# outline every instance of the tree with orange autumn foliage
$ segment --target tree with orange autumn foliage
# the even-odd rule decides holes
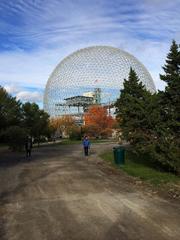
[[[111,117],[113,116],[109,116],[106,108],[98,105],[94,106],[91,106],[84,116],[85,126],[86,132],[92,136],[99,136],[106,137],[111,135],[113,126],[115,125],[116,120]]]

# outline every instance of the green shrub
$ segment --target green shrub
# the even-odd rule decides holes
[[[180,174],[180,155],[179,146],[177,142],[172,140],[172,141],[161,140],[161,141],[154,144],[150,152],[150,154],[152,157],[152,159],[154,159],[159,163],[160,163],[165,170],[176,172],[178,174]]]
[[[80,128],[76,127],[78,128],[72,128],[69,135],[70,140],[81,140],[81,132]]]
[[[10,126],[4,131],[3,131],[1,135],[2,135],[6,144],[14,151],[18,151],[22,150],[25,144],[26,137],[28,133],[27,134],[27,130],[21,127],[17,126]]]

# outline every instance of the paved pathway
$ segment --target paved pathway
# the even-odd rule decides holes
[[[0,240],[7,240],[81,240],[151,240],[180,240],[180,204],[169,202],[158,197],[150,197],[138,190],[131,182],[127,181],[124,176],[111,173],[104,167],[100,164],[100,160],[95,155],[104,149],[112,148],[112,144],[96,144],[91,152],[91,156],[87,159],[83,157],[81,147],[76,145],[68,146],[49,146],[34,150],[32,161],[28,162],[20,155],[13,156],[1,153],[0,168]]]

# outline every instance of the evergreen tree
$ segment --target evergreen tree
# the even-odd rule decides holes
[[[167,84],[165,91],[151,95],[140,82],[136,74],[132,69],[130,70],[129,79],[124,81],[124,87],[119,98],[116,103],[117,113],[117,118],[118,118],[124,139],[131,143],[136,151],[143,153],[148,153],[153,161],[170,170],[180,173],[180,95],[180,54],[179,47],[174,40],[173,42],[170,51],[167,57],[165,66],[163,67],[165,74],[160,76],[161,80],[164,80]]]
[[[180,136],[180,124],[179,126],[180,118],[180,50],[178,46],[174,40],[173,41],[170,50],[169,54],[167,56],[166,63],[163,69],[165,73],[164,75],[160,75],[161,80],[165,81],[167,84],[165,91],[160,93],[161,99],[161,103],[163,108],[162,111],[164,118],[163,120],[166,121],[168,127],[174,137],[179,138]]]
[[[7,93],[7,92],[4,88],[0,86],[0,131],[3,130],[12,125],[19,125],[21,121],[22,117],[21,109],[21,105],[20,101],[17,101],[15,97],[13,97]]]
[[[117,101],[115,105],[116,105],[116,110],[117,118],[120,124],[120,127],[122,131],[122,135],[124,139],[132,144],[137,150],[144,147],[144,138],[149,138],[149,130],[147,126],[150,124],[149,117],[148,109],[147,107],[149,103],[151,95],[145,88],[138,78],[136,73],[131,67],[128,80],[124,79],[124,88],[121,92],[120,97]]]
[[[169,166],[177,172],[180,172],[180,150],[179,152],[180,146],[180,49],[177,43],[173,40],[170,50],[169,54],[167,56],[166,63],[163,69],[165,73],[160,75],[161,80],[166,81],[167,85],[164,92],[159,92],[159,102],[161,106],[160,113],[161,111],[161,121],[164,125],[164,137],[161,136],[161,144],[159,144],[159,152],[158,150],[159,155],[163,161],[168,163]]]
[[[160,76],[161,80],[165,81],[168,85],[168,87],[173,86],[175,78],[179,76],[180,74],[180,56],[179,47],[177,43],[173,40],[171,45],[169,54],[167,56],[166,63],[164,67],[162,67],[165,73],[164,75],[160,74]]]

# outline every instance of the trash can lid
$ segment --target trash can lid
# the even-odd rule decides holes
[[[117,146],[112,148],[114,149],[112,150],[122,150],[126,149],[122,146]]]

